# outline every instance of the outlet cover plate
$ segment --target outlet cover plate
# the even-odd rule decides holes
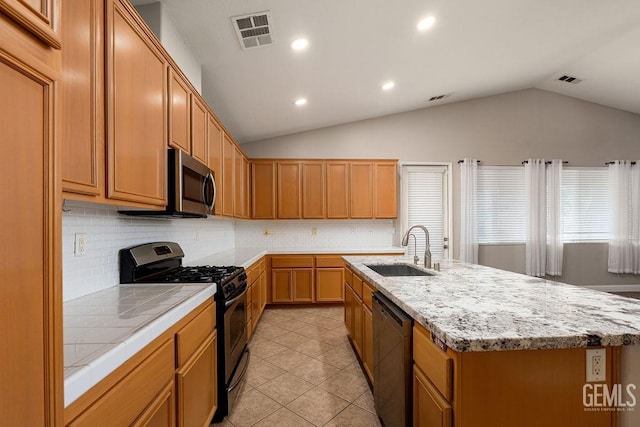
[[[606,349],[586,349],[586,382],[597,382],[606,381]]]

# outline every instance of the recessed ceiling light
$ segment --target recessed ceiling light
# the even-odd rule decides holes
[[[430,28],[434,25],[435,21],[435,17],[433,16],[429,16],[420,20],[417,25],[417,29],[420,31],[424,31]]]
[[[291,48],[296,51],[300,51],[304,50],[308,47],[309,43],[310,42],[306,39],[302,38],[294,40],[291,44]]]
[[[300,98],[296,100],[295,100],[294,104],[297,106],[303,106],[307,104],[307,99],[305,98]]]
[[[389,82],[385,82],[382,86],[382,89],[386,91],[393,89],[395,87],[395,83],[392,81],[387,81]]]

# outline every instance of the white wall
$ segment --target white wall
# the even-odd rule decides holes
[[[137,244],[155,241],[177,241],[185,251],[185,262],[195,260],[217,252],[233,248],[235,244],[234,220],[224,218],[192,219],[145,219],[125,216],[117,213],[116,207],[85,203],[66,201],[62,220],[63,236],[63,300],[65,301],[117,285],[119,281],[118,251],[123,248]],[[74,257],[74,242],[76,233],[84,233],[86,237],[86,256]]]
[[[136,6],[136,9],[186,76],[198,92],[202,94],[202,83],[201,64],[186,45],[183,38],[165,7],[162,3],[157,2],[148,4]]]
[[[397,158],[401,161],[426,162],[454,162],[465,157],[476,157],[487,165],[518,165],[527,158],[560,158],[569,161],[569,166],[603,166],[606,161],[614,159],[636,159],[640,157],[640,115],[622,111],[537,89],[525,90],[419,110],[244,144],[243,148],[250,158]],[[585,285],[627,285],[640,283],[639,276],[609,274],[601,260],[607,249],[606,244],[567,245],[565,252],[565,271],[560,280],[570,283]],[[480,258],[485,264],[520,272],[524,271],[524,247],[486,246],[481,249]],[[457,249],[459,216],[459,168],[454,166],[453,183],[453,238]]]

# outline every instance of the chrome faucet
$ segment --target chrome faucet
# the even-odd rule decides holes
[[[424,257],[424,268],[431,268],[431,255],[429,237],[429,233],[426,227],[422,225],[415,225],[410,227],[404,235],[402,241],[402,246],[407,246],[408,244],[409,236],[412,235],[411,232],[414,228],[419,228],[423,230],[425,234],[426,242],[425,252]],[[417,255],[415,255],[415,249],[414,251],[414,263],[417,259]],[[415,234],[413,239],[416,239]]]
[[[413,260],[416,265],[418,264],[419,258],[417,255],[417,239],[415,235],[413,234],[411,234],[407,237],[414,237],[414,255]],[[407,240],[407,244],[408,246],[408,242]]]

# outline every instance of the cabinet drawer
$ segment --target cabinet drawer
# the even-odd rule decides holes
[[[426,374],[429,379],[438,390],[447,400],[451,401],[452,397],[452,379],[453,359],[445,352],[432,342],[430,334],[425,328],[418,324],[413,327],[413,356],[415,364]]]
[[[67,425],[71,427],[85,426],[90,427],[124,425],[131,425],[155,399],[155,398],[175,376],[175,362],[173,340],[168,340],[85,411]]]
[[[341,256],[316,256],[316,268],[340,268],[344,267],[344,262]]]
[[[295,268],[299,267],[308,268],[312,268],[314,265],[314,261],[312,256],[287,256],[281,257],[272,257],[271,262],[272,268]]]
[[[362,299],[363,284],[363,280],[356,274],[354,272],[353,276],[353,280],[352,287],[356,295],[361,299]]]
[[[348,285],[352,287],[353,285],[353,279],[354,275],[352,270],[348,268],[345,268],[345,281]]]
[[[257,264],[253,264],[252,266],[247,269],[246,268],[247,280],[247,284],[250,285],[255,282],[255,281],[259,276],[260,274],[259,269],[259,265]]]
[[[177,359],[179,368],[184,364],[211,333],[215,329],[216,321],[216,316],[215,305],[212,299],[202,311],[176,334]]]
[[[376,288],[367,282],[363,280],[362,296],[363,302],[371,311],[372,309],[372,293],[376,291]]]

